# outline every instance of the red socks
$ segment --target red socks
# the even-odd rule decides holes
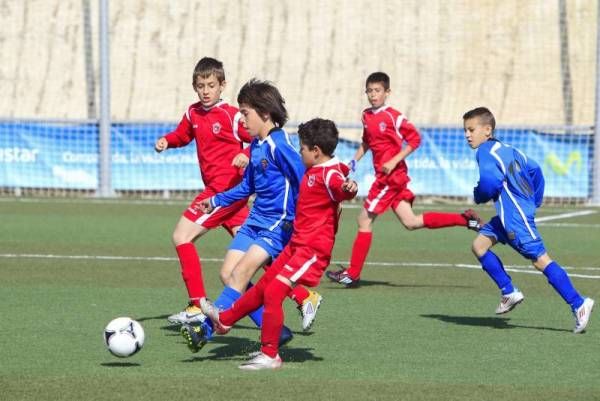
[[[301,285],[297,285],[291,290],[290,297],[298,306],[302,306],[304,300],[308,298],[310,294],[308,290],[303,286]]]
[[[187,289],[190,300],[197,306],[199,306],[199,299],[206,296],[203,280],[201,263],[195,247],[193,243],[185,243],[175,247],[177,252],[181,267],[181,273]]]
[[[468,222],[465,217],[458,213],[450,213],[428,212],[424,212],[423,215],[423,220],[424,226],[430,229],[434,229],[453,226],[466,226]]]
[[[283,304],[284,300],[292,291],[291,287],[277,279],[275,279],[270,282],[265,291],[264,298],[263,324],[261,330],[261,351],[273,359],[278,353],[279,343],[279,339],[283,324],[284,318]]]
[[[350,261],[350,265],[347,270],[349,276],[354,279],[358,279],[360,276],[362,270],[371,245],[372,239],[372,232],[358,231],[353,245],[351,257]]]

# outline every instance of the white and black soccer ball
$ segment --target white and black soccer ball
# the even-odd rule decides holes
[[[107,348],[113,355],[123,358],[132,356],[141,350],[143,346],[145,338],[145,334],[143,328],[140,323],[128,317],[118,317],[109,322],[104,331],[104,341]]]

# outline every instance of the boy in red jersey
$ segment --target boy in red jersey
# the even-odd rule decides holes
[[[402,224],[409,230],[419,229],[425,227],[432,229],[454,226],[465,226],[476,231],[480,226],[480,219],[474,211],[468,210],[461,214],[453,213],[426,212],[416,216],[411,208],[415,196],[407,186],[410,180],[405,160],[420,144],[421,139],[418,130],[401,113],[385,104],[390,92],[390,80],[388,75],[382,72],[376,72],[369,75],[366,81],[366,94],[371,107],[362,112],[363,133],[362,142],[349,165],[352,171],[356,164],[363,156],[371,148],[376,176],[358,218],[358,231],[354,243],[348,268],[336,271],[327,271],[327,276],[333,281],[351,288],[358,285],[362,269],[371,245],[373,224],[377,216],[384,213],[390,206]],[[404,147],[403,142],[408,143]]]
[[[233,236],[248,216],[247,199],[240,200],[225,208],[219,208],[208,214],[202,212],[199,207],[200,201],[237,185],[243,179],[240,170],[248,164],[248,155],[243,152],[243,142],[249,143],[252,139],[240,121],[241,116],[238,109],[221,100],[221,95],[226,85],[223,63],[213,58],[204,57],[196,64],[193,74],[193,87],[200,100],[189,107],[175,130],[158,139],[155,144],[155,151],[161,152],[167,149],[185,146],[195,139],[200,169],[205,188],[183,213],[174,230],[172,237],[181,266],[181,273],[189,295],[189,305],[184,311],[168,316],[170,323],[183,323],[198,322],[204,320],[198,301],[206,295],[202,277],[202,269],[199,257],[193,242],[211,229],[222,226]],[[229,276],[230,272],[222,272],[222,277]]]
[[[294,229],[290,242],[257,283],[250,289],[229,309],[222,312],[204,298],[201,302],[202,311],[213,321],[217,333],[226,334],[233,324],[264,303],[263,323],[261,330],[261,351],[252,355],[251,359],[239,367],[244,370],[276,369],[283,365],[278,353],[278,341],[284,320],[283,302],[296,285],[317,286],[326,268],[329,264],[338,226],[341,201],[355,197],[357,190],[356,182],[346,179],[350,169],[333,156],[338,140],[338,131],[333,121],[316,118],[300,125],[298,132],[300,138],[302,159],[307,168],[300,185]]]

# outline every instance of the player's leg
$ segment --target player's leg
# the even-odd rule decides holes
[[[499,218],[496,216],[488,223],[482,227],[480,232],[472,243],[472,251],[479,261],[483,269],[494,282],[500,290],[501,294],[501,299],[495,313],[500,314],[506,313],[510,311],[523,301],[524,297],[522,293],[512,284],[512,280],[505,270],[502,262],[498,256],[490,250],[498,242],[506,243],[506,238],[504,230]]]
[[[195,246],[193,242],[199,237],[205,234],[209,229],[188,219],[184,214],[177,223],[172,236],[172,240],[176,250],[180,264],[181,270],[181,274],[187,290],[189,298],[189,305],[181,312],[172,315],[168,317],[168,321],[172,323],[189,323],[203,319],[199,305],[199,299],[206,296],[202,274],[202,266]]]
[[[347,287],[353,287],[358,285],[363,267],[369,252],[373,236],[372,232],[374,223],[378,215],[367,210],[367,208],[363,207],[357,218],[358,230],[352,248],[349,267],[336,271],[327,271],[326,274],[330,280],[343,284]]]
[[[279,347],[279,339],[283,324],[284,319],[283,302],[292,290],[290,281],[278,274],[275,279],[271,280],[266,287],[264,294],[264,305],[263,324],[261,328],[261,353],[241,365],[239,369],[248,370],[254,370],[279,368],[282,363],[278,353]]]
[[[424,228],[434,229],[457,226],[464,226],[477,231],[480,227],[481,220],[474,210],[469,209],[462,213],[446,213],[429,211],[416,215],[412,208],[412,200],[401,200],[397,206],[393,209],[396,215],[405,228],[409,230]]]
[[[552,260],[545,251],[543,254],[532,261],[534,267],[545,275],[549,283],[570,307],[576,319],[576,324],[574,329],[574,333],[580,333],[584,331],[587,326],[594,304],[594,300],[590,298],[585,298],[580,295],[573,285],[565,270],[556,262]]]

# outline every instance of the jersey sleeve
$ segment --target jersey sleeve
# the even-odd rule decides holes
[[[217,194],[211,198],[211,205],[214,207],[221,206],[225,207],[230,205],[237,201],[248,197],[255,192],[254,179],[254,167],[250,162],[245,169],[243,179],[239,184],[224,192]]]
[[[194,133],[192,128],[192,124],[189,118],[189,114],[185,113],[182,118],[175,130],[165,135],[165,139],[166,139],[170,148],[175,148],[184,146],[191,142],[194,138]]]
[[[542,205],[543,201],[544,192],[545,186],[545,181],[542,170],[538,163],[529,157],[527,165],[529,175],[533,184],[534,193],[534,197],[536,208],[538,208]]]
[[[239,141],[245,143],[250,143],[254,139],[250,135],[247,130],[243,125],[241,118],[242,118],[242,114],[238,110],[234,117],[234,121],[233,126],[234,134]]]
[[[413,124],[405,118],[403,118],[400,124],[400,132],[405,141],[414,149],[419,148],[421,141],[421,136],[419,132]]]
[[[347,178],[338,170],[332,169],[327,172],[325,179],[325,184],[329,194],[332,200],[336,202],[340,202],[352,199],[356,196],[357,192],[353,192],[345,191],[342,187]]]
[[[479,151],[477,154],[477,159],[479,166],[480,179],[477,185],[474,189],[474,199],[477,204],[484,203],[492,199],[496,199],[499,195],[501,191],[504,178],[504,174],[497,162],[487,151]]]

